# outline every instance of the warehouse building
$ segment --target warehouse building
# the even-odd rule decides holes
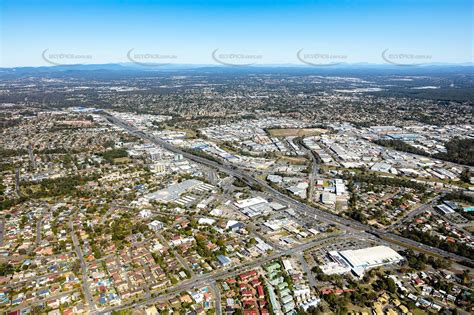
[[[376,246],[367,248],[355,250],[346,250],[338,252],[349,264],[353,268],[363,268],[365,269],[372,268],[388,264],[392,264],[397,263],[403,260],[403,257],[394,250],[389,247],[385,246]]]
[[[445,215],[450,214],[452,214],[456,212],[450,207],[444,204],[439,204],[441,205],[437,205],[436,208],[440,213]]]
[[[149,200],[156,200],[165,203],[169,202],[173,202],[179,199],[181,195],[192,190],[201,193],[213,190],[215,187],[209,184],[204,183],[201,181],[193,179],[189,179],[179,183],[168,186],[168,187],[146,195],[145,198]]]
[[[342,274],[351,271],[356,276],[360,278],[363,277],[365,271],[369,269],[385,265],[398,263],[402,261],[403,257],[394,250],[386,246],[376,246],[367,248],[354,250],[334,251],[329,252],[329,257],[332,261],[325,265],[321,266],[321,270],[326,274]]]
[[[328,192],[323,192],[321,195],[321,201],[323,204],[330,205],[334,205],[336,202],[336,195],[332,193]]]

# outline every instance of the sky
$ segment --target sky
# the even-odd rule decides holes
[[[0,67],[43,66],[58,64],[90,64],[134,62],[139,65],[153,63],[202,64],[303,64],[373,63],[464,63],[473,61],[473,0],[362,0],[290,1],[234,0],[207,1],[97,0],[1,0]]]

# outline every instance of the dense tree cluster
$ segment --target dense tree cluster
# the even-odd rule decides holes
[[[27,153],[27,151],[23,149],[12,149],[0,148],[0,158],[6,158],[15,156],[19,156],[23,155]]]
[[[374,143],[387,147],[392,148],[396,150],[425,156],[429,154],[423,150],[415,147],[401,140],[395,139],[378,139],[380,140],[375,140]]]
[[[455,138],[444,144],[448,152],[444,153],[438,153],[434,155],[434,157],[440,159],[466,165],[474,166],[474,139],[465,139]]]
[[[119,149],[113,149],[105,151],[99,154],[104,158],[104,159],[110,163],[111,163],[115,160],[114,159],[127,157],[128,155],[127,150],[122,148],[117,148]]]
[[[461,256],[467,257],[474,260],[474,253],[471,248],[467,245],[463,243],[453,243],[445,241],[433,236],[431,233],[423,232],[419,230],[413,229],[404,229],[401,233],[402,236],[419,242],[457,254]]]
[[[460,164],[474,166],[474,139],[467,139],[455,138],[445,143],[445,145],[447,152],[441,152],[431,155],[427,152],[421,149],[419,149],[401,140],[378,140],[374,141],[375,143],[383,146],[392,148],[396,150],[439,159]]]
[[[454,191],[447,194],[443,197],[443,200],[450,200],[458,202],[467,203],[465,204],[473,205],[474,203],[474,196],[467,194],[465,194],[461,191]],[[463,216],[469,220],[474,220],[474,213],[467,211],[463,211],[462,207],[457,208],[459,209],[454,209],[458,212]]]
[[[78,188],[83,185],[89,181],[97,180],[95,176],[82,176],[76,175],[74,176],[64,177],[53,179],[45,179],[38,183],[34,182],[25,182],[21,183],[22,189],[26,195],[30,198],[35,198],[35,199],[59,196],[73,195],[74,196],[81,196],[82,192]]]
[[[8,263],[1,263],[0,266],[0,276],[4,277],[5,276],[13,274],[15,270],[14,266]]]
[[[421,192],[423,192],[427,189],[425,185],[408,179],[393,177],[385,177],[379,176],[372,174],[363,173],[359,174],[353,174],[345,173],[343,176],[344,179],[353,181],[354,182],[363,182],[372,184],[377,185],[400,187],[412,188]]]

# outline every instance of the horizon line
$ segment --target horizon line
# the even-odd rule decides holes
[[[464,62],[437,62],[417,64],[403,64],[383,63],[364,62],[344,63],[330,64],[332,63],[314,65],[299,63],[265,63],[243,64],[227,64],[205,63],[157,63],[139,64],[132,62],[117,62],[95,63],[58,64],[54,65],[27,65],[4,67],[0,67],[0,69],[41,68],[52,68],[50,69],[65,67],[92,66],[109,66],[113,65],[138,68],[151,68],[159,70],[167,67],[186,66],[216,67],[221,68],[247,68],[270,67],[287,67],[310,68],[332,68],[348,66],[376,66],[399,67],[415,67],[438,66],[474,66],[474,61],[466,61]]]

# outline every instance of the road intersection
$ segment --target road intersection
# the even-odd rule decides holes
[[[272,187],[248,171],[243,170],[231,165],[217,162],[185,151],[163,140],[141,131],[118,118],[104,111],[100,112],[108,121],[140,138],[151,142],[195,162],[220,171],[243,181],[252,187],[270,196],[275,200],[291,206],[294,211],[303,217],[312,217],[326,223],[338,226],[345,234],[312,240],[306,243],[284,250],[280,250],[274,253],[240,265],[231,269],[220,270],[201,275],[197,275],[163,292],[158,292],[159,296],[150,298],[133,304],[126,304],[100,311],[107,312],[124,309],[128,307],[138,307],[166,300],[174,296],[179,292],[191,289],[199,285],[212,284],[217,280],[234,276],[246,270],[254,268],[285,255],[300,254],[310,248],[317,246],[319,242],[329,239],[334,239],[351,235],[359,236],[363,238],[369,238],[374,236],[403,247],[421,251],[438,256],[446,257],[457,262],[467,262],[472,263],[471,259],[464,257],[405,238],[393,233],[367,225],[351,219],[341,217],[306,204],[292,198]]]
[[[457,262],[465,262],[474,263],[471,259],[464,257],[436,248],[405,238],[390,232],[367,225],[361,223],[352,219],[342,217],[305,204],[282,193],[246,171],[239,169],[235,166],[225,165],[185,151],[163,140],[148,134],[112,115],[104,111],[101,111],[108,121],[126,130],[130,133],[138,137],[158,145],[172,152],[179,154],[192,161],[211,167],[243,181],[252,187],[256,187],[261,190],[271,195],[276,199],[291,205],[295,211],[302,213],[307,213],[316,215],[319,220],[328,223],[336,224],[347,228],[364,232],[374,235],[388,241],[392,241],[398,244],[403,244],[408,248],[419,248],[426,252],[439,256],[447,257]]]

